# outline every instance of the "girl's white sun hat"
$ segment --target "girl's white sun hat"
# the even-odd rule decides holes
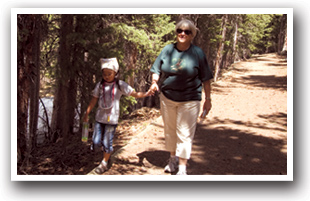
[[[119,65],[117,59],[115,58],[102,58],[100,59],[101,65],[101,70],[105,69],[109,69],[115,71],[117,73],[119,69]]]

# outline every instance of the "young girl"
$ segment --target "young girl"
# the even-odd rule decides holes
[[[83,121],[88,123],[88,116],[91,111],[98,101],[98,107],[95,118],[96,120],[94,129],[93,140],[93,149],[97,149],[103,145],[103,159],[99,166],[95,170],[96,173],[101,174],[107,170],[107,163],[113,150],[113,139],[116,128],[118,124],[120,105],[120,99],[122,95],[131,96],[138,98],[143,98],[149,96],[153,94],[153,92],[149,90],[148,92],[136,92],[130,85],[125,82],[118,79],[118,74],[119,66],[116,58],[111,58],[107,59],[100,59],[101,64],[102,76],[103,78],[101,82],[97,83],[95,88],[92,93],[93,97],[86,111]]]

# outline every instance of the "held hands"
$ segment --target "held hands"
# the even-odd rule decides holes
[[[146,94],[146,96],[153,96],[154,95],[156,91],[159,91],[159,88],[156,82],[152,82],[152,84]]]
[[[150,89],[151,90],[155,93],[155,91],[159,91],[159,89],[158,85],[156,81],[153,81],[151,86]]]
[[[151,87],[146,93],[145,95],[146,97],[151,96],[152,96],[156,93],[152,90],[151,91]]]
[[[159,75],[155,73],[153,73],[152,76],[152,84],[150,88],[150,90],[151,90],[155,92],[155,91],[159,91],[159,88],[157,83],[159,80]]]

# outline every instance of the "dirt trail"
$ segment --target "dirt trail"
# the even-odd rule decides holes
[[[187,171],[189,175],[276,175],[287,174],[287,68],[286,59],[275,54],[257,55],[250,60],[237,63],[225,72],[220,80],[212,84],[212,109],[204,123],[198,125],[193,145],[192,156],[188,163]],[[128,144],[115,152],[112,157],[112,167],[103,175],[170,175],[162,171],[170,155],[164,149],[164,135],[161,117],[154,120],[140,133],[130,140]],[[90,175],[95,173],[91,170]]]

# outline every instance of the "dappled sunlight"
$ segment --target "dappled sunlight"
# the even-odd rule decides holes
[[[251,162],[256,163],[262,162],[261,161],[261,159],[257,158],[253,158],[252,157]]]
[[[236,160],[242,160],[243,159],[242,156],[234,156],[233,159]]]
[[[286,61],[284,57],[278,58],[277,54],[269,54],[265,55],[258,55],[247,61],[236,63],[227,72],[223,74],[223,78],[219,82],[213,83],[212,105],[212,109],[203,124],[198,125],[193,145],[192,159],[189,161],[190,167],[188,170],[189,174],[200,175],[283,175],[287,174],[287,84]],[[205,158],[205,160],[197,160],[197,158]]]
[[[193,143],[192,154],[188,164],[187,173],[191,175],[287,175],[287,131],[286,88],[285,81],[281,85],[281,80],[286,79],[285,76],[254,75],[261,72],[260,66],[252,75],[255,64],[249,68],[250,64],[243,63],[240,69],[237,64],[230,75],[232,78],[227,77],[213,84],[212,105],[212,110],[202,124],[198,124]],[[156,174],[160,175],[164,174],[163,169],[166,164],[169,157],[169,152],[165,150],[165,142],[162,122],[158,121],[150,123],[148,131],[142,136],[131,144],[131,148],[124,151],[107,174]],[[133,150],[139,150],[136,154]],[[271,65],[269,69],[274,69]]]
[[[258,142],[254,142],[253,145],[257,147],[263,147],[264,145],[262,143]]]
[[[236,136],[231,136],[228,138],[232,139],[236,139],[234,140],[240,139]]]

